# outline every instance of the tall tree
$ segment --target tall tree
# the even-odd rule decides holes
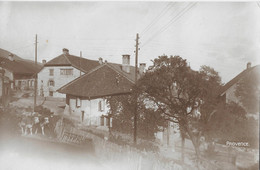
[[[200,116],[199,108],[206,103],[210,103],[209,99],[214,96],[211,92],[210,88],[220,84],[220,78],[215,70],[206,66],[202,67],[201,72],[194,71],[188,66],[186,60],[185,60],[178,56],[160,56],[153,60],[154,64],[151,68],[138,82],[137,87],[139,91],[149,102],[154,104],[156,109],[161,110],[163,113],[165,120],[178,123],[182,136],[186,136],[191,139],[198,159],[200,157],[199,148],[199,137],[201,129],[200,124],[201,117]],[[204,105],[203,112],[206,115],[210,110],[212,111],[214,107],[210,104],[210,108]]]

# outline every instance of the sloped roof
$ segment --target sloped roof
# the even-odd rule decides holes
[[[86,59],[87,58],[83,58],[76,56],[68,54],[64,54],[60,55],[46,63],[44,66],[72,66],[86,73],[98,66],[100,65],[98,61]]]
[[[246,69],[239,74],[235,77],[232,79],[222,87],[219,93],[220,97],[221,96],[230,88],[244,77],[246,76],[252,71],[256,69],[259,73],[260,76],[260,65],[258,65],[247,69]]]
[[[127,73],[126,72],[122,70],[122,64],[110,63],[109,64],[109,65],[116,69],[118,71],[132,81],[135,81],[135,67],[131,66],[130,67],[130,71],[131,72]],[[138,78],[140,77],[138,73],[137,78]]]
[[[75,96],[89,98],[91,99],[96,98],[114,95],[125,94],[130,93],[131,91],[132,86],[134,85],[134,81],[133,81],[126,76],[120,71],[116,69],[115,69],[113,65],[108,63],[99,66],[94,69],[88,73],[78,78],[57,90],[58,92]]]
[[[38,63],[36,66],[34,63],[34,61],[28,60],[23,59],[12,53],[14,58],[14,61],[12,61],[8,59],[10,52],[6,51],[7,50],[0,49],[0,61],[1,65],[0,66],[16,74],[21,74],[32,75],[38,72],[42,67],[42,65]]]

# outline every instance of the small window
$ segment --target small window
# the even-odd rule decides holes
[[[52,76],[54,75],[54,69],[49,69],[49,75]]]
[[[49,80],[49,86],[54,86],[54,80]]]
[[[107,118],[106,122],[106,126],[109,127],[110,125],[110,118],[107,117],[106,120]]]
[[[49,91],[49,96],[53,96],[53,91]]]
[[[102,100],[101,99],[98,103],[98,111],[102,112],[103,110],[104,112],[104,101]]]
[[[100,126],[104,126],[104,117],[103,114],[100,118]]]
[[[60,75],[73,75],[73,69],[60,69]]]
[[[81,106],[81,102],[80,98],[77,98],[76,101],[76,107],[80,107]]]

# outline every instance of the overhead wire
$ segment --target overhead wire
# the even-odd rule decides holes
[[[193,3],[190,3],[185,7],[176,15],[167,23],[169,24],[167,24],[162,27],[161,28],[161,29],[154,34],[146,41],[145,41],[141,47],[143,47],[157,36],[162,33],[166,30],[167,30],[168,27],[177,21],[186,13],[195,6],[197,2]]]
[[[146,32],[147,33],[150,28],[152,28],[155,23],[159,21],[162,16],[166,14],[169,10],[171,8],[175,5],[176,2],[172,4],[173,3],[169,2],[167,4],[159,14],[159,15],[156,16],[152,21],[152,22],[139,34],[143,36]]]

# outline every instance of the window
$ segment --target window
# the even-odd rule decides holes
[[[100,126],[104,126],[104,117],[103,114],[100,118]]]
[[[52,76],[54,75],[54,69],[49,69],[49,75]]]
[[[110,118],[108,116],[106,119],[106,126],[109,127],[110,125]]]
[[[80,107],[81,106],[81,102],[80,98],[77,98],[76,101],[76,107]]]
[[[53,96],[53,91],[49,91],[49,96]]]
[[[102,112],[103,110],[104,112],[104,101],[102,100],[101,99],[98,103],[98,111]]]
[[[54,86],[54,80],[49,80],[49,86]]]
[[[60,69],[60,75],[73,75],[73,69]]]

